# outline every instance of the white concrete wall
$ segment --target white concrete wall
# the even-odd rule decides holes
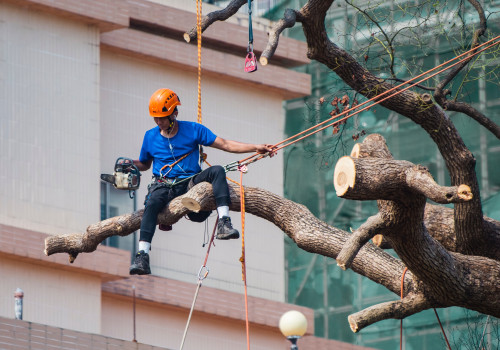
[[[101,278],[44,267],[40,264],[36,265],[13,260],[8,257],[0,256],[0,317],[14,318],[14,293],[17,288],[21,288],[24,292],[23,309],[23,320],[68,329],[97,334],[101,333]]]
[[[145,343],[170,349],[179,349],[181,344],[188,315],[188,311],[181,312],[173,308],[154,307],[147,304],[139,303],[136,306],[136,340],[140,343]],[[245,322],[233,322],[229,320],[224,321],[195,312],[192,317],[184,345],[184,350],[193,350],[197,349],[210,350],[242,350],[247,348],[247,342]],[[105,296],[102,303],[103,311],[102,327],[104,335],[126,340],[133,340],[134,326],[133,308],[127,302]],[[249,331],[251,348],[255,350],[286,349],[286,341],[281,334],[268,328],[251,326]]]
[[[147,105],[151,93],[159,87],[172,87],[181,96],[180,119],[196,121],[196,75],[165,66],[99,51],[99,31],[94,27],[57,16],[32,11],[28,8],[0,3],[0,161],[3,166],[0,175],[0,223],[51,234],[80,232],[100,219],[100,172],[111,172],[117,156],[138,157],[144,132],[154,126]],[[13,317],[13,291],[19,286],[26,292],[24,320],[91,333],[101,333],[100,279],[13,261],[0,257],[0,316]],[[256,89],[246,89],[229,81],[203,77],[203,123],[221,137],[255,143],[274,143],[282,139],[283,117],[281,98],[276,94]],[[283,233],[266,221],[247,215],[246,224],[247,262],[249,294],[278,301],[284,301]],[[202,246],[204,226],[183,220],[170,232],[158,231],[153,242],[152,265],[154,274],[194,283],[206,251]],[[242,293],[240,258],[242,240],[226,242],[217,242],[208,262],[210,274],[204,285]],[[280,194],[282,190],[282,159],[280,155],[271,160],[265,159],[250,166],[250,171],[244,178],[245,185],[262,187]],[[207,149],[209,161],[215,164],[224,164],[243,157]],[[151,171],[144,173],[138,203],[141,208]],[[101,313],[104,319],[120,318],[120,313],[108,315],[106,306]],[[233,224],[241,230],[239,213],[233,213]],[[240,176],[236,173],[230,173],[234,179]],[[197,344],[205,342],[202,336]]]
[[[53,234],[81,231],[89,224],[99,219],[99,34],[96,28],[59,17],[39,13],[0,2],[0,163],[2,167],[0,174],[0,222],[10,225]]]
[[[175,68],[131,58],[103,51],[101,55],[101,162],[102,172],[110,172],[118,155],[138,159],[145,131],[155,126],[153,119],[148,115],[148,104],[151,94],[158,88],[169,87],[179,94],[182,104],[179,108],[179,119],[197,121],[197,77],[195,73],[187,73]],[[203,123],[221,137],[251,143],[276,143],[283,138],[283,114],[281,98],[276,94],[252,88],[246,88],[226,80],[202,77],[202,111]],[[247,214],[246,219],[246,231],[247,266],[249,294],[278,301],[284,301],[284,281],[283,234],[272,224]],[[194,283],[198,271],[204,260],[206,250],[203,245],[205,225],[182,220],[169,232],[157,230],[153,242],[151,256],[153,274]],[[205,283],[210,286],[236,292],[243,292],[241,277],[241,266],[238,260],[241,254],[241,240],[216,242],[216,247],[212,249],[208,264],[211,273]],[[271,159],[264,159],[249,166],[249,173],[244,176],[244,185],[261,187],[282,194],[282,159],[279,155]],[[240,154],[229,154],[206,147],[210,164],[225,164],[246,157]],[[138,207],[142,208],[147,185],[151,177],[151,171],[143,172],[141,189],[138,194]],[[233,225],[241,230],[240,213],[232,213]],[[239,172],[228,173],[234,180],[239,180]],[[212,231],[215,215],[209,222],[209,235]]]

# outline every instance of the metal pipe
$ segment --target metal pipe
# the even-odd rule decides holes
[[[136,300],[135,285],[133,285],[133,323],[133,342],[137,342],[136,337]]]
[[[15,319],[23,320],[23,301],[24,293],[22,289],[18,288],[17,288],[14,294],[15,304],[14,311],[15,309]]]

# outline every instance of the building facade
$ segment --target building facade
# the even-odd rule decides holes
[[[124,348],[137,349],[178,349],[196,288],[197,274],[206,252],[205,225],[182,220],[170,232],[157,231],[152,248],[152,276],[128,277],[128,269],[136,244],[136,235],[109,239],[92,254],[80,254],[72,265],[65,254],[44,256],[44,240],[48,235],[84,232],[87,226],[108,217],[141,209],[151,173],[142,173],[142,185],[133,201],[127,194],[101,184],[98,175],[112,172],[115,159],[122,156],[138,159],[144,132],[155,126],[146,106],[153,91],[162,87],[172,88],[180,97],[179,119],[197,121],[197,47],[182,40],[182,34],[195,26],[196,18],[191,6],[179,1],[109,0],[0,0],[0,155],[2,163],[0,194],[0,349],[97,349]],[[282,139],[284,122],[283,101],[308,95],[311,87],[309,75],[291,70],[295,66],[308,63],[304,42],[283,38],[276,54],[276,61],[250,75],[243,72],[249,29],[236,21],[215,24],[205,33],[202,54],[202,122],[221,137],[254,143],[273,143]],[[289,346],[277,328],[280,315],[292,308],[301,310],[309,321],[308,335],[301,341],[303,345],[356,349],[350,345],[313,337],[314,318],[312,309],[285,304],[283,233],[269,223],[254,217],[246,217],[246,238],[250,327],[252,349],[284,349]],[[208,262],[210,272],[201,289],[184,349],[241,349],[246,346],[243,289],[239,260],[240,242],[216,243]],[[262,187],[282,195],[282,155],[253,165],[244,181],[245,185]],[[240,157],[206,149],[210,163],[224,165]],[[23,320],[14,320],[14,292],[18,287],[24,291]],[[262,50],[267,40],[264,20],[255,29],[255,50]],[[239,215],[233,215],[233,224],[240,228]]]

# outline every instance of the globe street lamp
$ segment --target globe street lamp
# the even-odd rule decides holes
[[[307,329],[307,320],[305,316],[299,311],[292,310],[283,314],[280,319],[279,323],[279,327],[282,333],[291,343],[291,350],[298,350],[297,341],[300,338],[304,335]]]

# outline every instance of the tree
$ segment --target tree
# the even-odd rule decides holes
[[[481,199],[473,155],[466,146],[447,111],[460,112],[477,121],[499,139],[500,127],[469,103],[450,97],[451,91],[446,88],[474,61],[474,51],[464,56],[465,60],[450,71],[432,87],[419,85],[412,89],[397,88],[398,94],[384,100],[379,99],[381,105],[414,122],[427,132],[440,151],[450,175],[451,186],[439,186],[424,167],[393,158],[382,136],[377,134],[368,135],[363,142],[355,145],[350,155],[340,158],[335,168],[334,183],[338,196],[354,200],[377,200],[379,213],[371,217],[352,234],[331,226],[313,216],[306,207],[259,188],[245,188],[245,211],[274,223],[303,250],[335,259],[342,269],[349,268],[399,295],[404,274],[404,288],[401,300],[376,305],[348,316],[351,329],[356,332],[373,323],[390,318],[402,319],[426,309],[458,306],[500,318],[500,223],[483,215]],[[393,88],[400,79],[394,69],[396,35],[391,36],[378,21],[373,21],[383,33],[391,78],[382,80],[352,55],[332,41],[325,27],[325,17],[334,1],[310,0],[299,10],[288,9],[269,34],[269,43],[260,58],[261,65],[267,64],[276,50],[282,30],[301,23],[307,43],[309,58],[325,65],[341,78],[353,91],[367,99],[376,98]],[[45,254],[67,252],[72,262],[80,252],[93,252],[101,241],[112,235],[128,235],[139,228],[142,210],[130,214],[108,219],[88,227],[86,233],[51,236],[46,239]],[[172,201],[158,218],[160,223],[169,225],[175,223],[191,210],[211,210],[216,208],[209,183],[201,183],[182,196]],[[477,1],[470,0],[468,10],[474,9],[479,25],[470,35],[470,48],[477,48],[486,33],[486,13]],[[233,0],[226,8],[209,14],[202,19],[202,31],[218,20],[226,20],[248,1]],[[239,189],[231,184],[232,210],[240,211]],[[370,19],[370,9],[357,7],[353,1],[347,3]],[[187,42],[196,40],[196,27],[184,35]],[[392,247],[399,259],[384,252],[383,247]],[[453,208],[427,203],[428,199],[439,204],[455,204]],[[376,245],[369,241],[377,235]]]

